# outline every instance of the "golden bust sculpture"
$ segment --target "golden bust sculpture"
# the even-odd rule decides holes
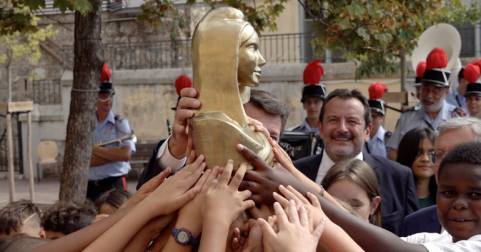
[[[249,128],[247,117],[242,104],[249,102],[250,94],[250,87],[258,85],[261,72],[260,67],[264,65],[265,61],[258,49],[259,38],[253,27],[245,20],[242,12],[234,8],[222,7],[213,10],[207,13],[198,24],[195,30],[192,43],[193,71],[193,85],[199,92],[199,99],[202,104],[201,108],[192,120],[192,127],[193,143],[197,154],[204,154],[209,167],[216,165],[225,165],[228,159],[233,159],[236,166],[245,160],[236,150],[236,144],[240,143],[251,149],[266,161],[270,161],[272,157],[271,147],[263,134],[254,131]]]

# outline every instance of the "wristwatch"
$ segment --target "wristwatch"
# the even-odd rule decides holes
[[[173,227],[171,232],[177,243],[178,243],[183,246],[188,246],[197,247],[197,246],[199,243],[199,239],[193,236],[191,232],[189,230],[182,228],[177,228]]]

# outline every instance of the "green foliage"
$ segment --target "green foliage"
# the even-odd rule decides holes
[[[29,6],[19,1],[3,0],[0,3],[0,35],[5,34],[11,34],[17,31],[25,31],[27,32],[36,30],[36,26],[33,22],[34,16]],[[34,7],[37,4],[32,3]]]
[[[391,1],[379,0],[327,0],[323,1],[313,0],[301,1],[309,9],[308,14],[315,22],[317,27],[314,42],[315,48],[330,49],[344,52],[347,58],[358,61],[357,77],[370,75],[374,73],[394,73],[398,68],[399,58],[402,52],[408,54],[415,48],[418,38],[425,29],[434,24],[442,22],[453,23],[464,23],[479,20],[481,14],[477,5],[466,6],[459,0],[446,1],[442,0],[431,0],[415,1],[395,0]]]
[[[258,1],[262,3],[257,3],[254,1],[236,0],[222,0],[218,1],[214,0],[201,1],[207,4],[212,8],[220,6],[229,6],[240,9],[245,15],[247,20],[253,25],[256,30],[260,32],[267,29],[272,30],[276,30],[276,18],[281,14],[284,9],[285,4],[288,0],[270,0]],[[187,16],[181,14],[171,0],[146,0],[141,7],[142,11],[141,19],[153,24],[158,25],[161,23],[163,18],[168,17],[172,17],[175,23],[185,24]],[[191,5],[196,3],[196,0],[188,0],[187,4]]]
[[[39,28],[35,31],[31,32],[24,32],[16,31],[9,34],[0,35],[0,50],[5,53],[0,53],[0,64],[6,63],[7,66],[11,64],[13,61],[20,60],[25,58],[32,64],[36,64],[41,56],[40,43],[50,37],[54,36],[56,33],[52,26],[48,26],[44,28]],[[32,25],[36,27],[37,18],[32,19],[33,24]]]
[[[0,0],[0,35],[12,34],[18,31],[21,32],[35,32],[38,28],[35,21],[35,11],[44,7],[45,7],[45,0]],[[87,13],[92,9],[92,5],[90,1],[96,1],[94,0],[54,0],[54,7],[58,8],[63,12],[67,10],[78,11],[83,14]]]

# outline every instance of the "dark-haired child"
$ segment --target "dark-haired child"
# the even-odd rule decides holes
[[[30,201],[26,200],[20,200],[18,201],[12,202],[0,210],[0,238],[20,233],[33,237],[43,238],[45,235],[41,226],[41,212],[37,206]]]
[[[44,227],[46,234],[46,238],[51,239],[56,239],[58,238],[74,232],[91,224],[95,218],[96,212],[93,206],[87,205],[82,205],[82,206],[73,204],[57,203],[49,208],[45,213],[42,219],[42,226]]]

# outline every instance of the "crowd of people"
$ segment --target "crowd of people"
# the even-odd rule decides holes
[[[335,89],[329,92],[321,82],[324,71],[320,61],[310,62],[304,72],[304,86],[301,101],[308,117],[292,130],[316,135],[316,148],[314,154],[294,161],[280,145],[289,113],[288,107],[267,91],[252,88],[249,102],[243,105],[252,129],[264,134],[271,146],[274,158],[273,162],[266,162],[250,149],[240,144],[235,147],[246,162],[236,166],[231,159],[219,166],[207,167],[205,155],[195,152],[189,131],[191,119],[202,105],[197,91],[185,75],[178,79],[178,99],[171,135],[157,145],[148,164],[139,176],[136,193],[126,192],[125,177],[130,168],[128,161],[135,149],[128,120],[111,112],[114,93],[110,70],[104,65],[97,103],[97,118],[86,202],[67,203],[60,202],[44,209],[26,200],[12,202],[0,210],[0,251],[291,251],[481,251],[481,61],[473,61],[457,74],[461,88],[450,88],[446,54],[442,49],[434,48],[425,61],[420,63],[417,72],[419,104],[404,111],[392,133],[383,128],[387,105],[382,98],[387,89],[382,83],[371,84],[367,98],[359,90]],[[246,43],[240,43],[240,54],[249,52],[257,57],[241,57],[240,69],[244,59],[259,64],[261,58],[255,37],[249,36]],[[463,104],[450,104],[447,98],[451,92],[457,92],[454,96],[464,96]],[[249,84],[258,84],[258,78],[251,78]]]

